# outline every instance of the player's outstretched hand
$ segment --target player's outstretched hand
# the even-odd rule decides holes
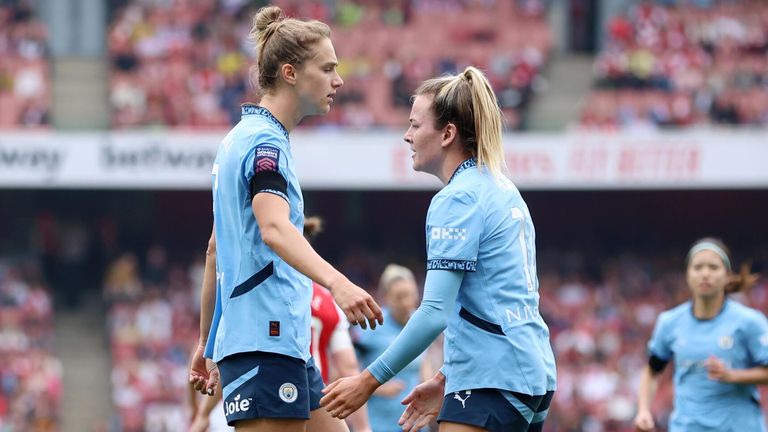
[[[648,411],[639,411],[636,416],[634,420],[634,426],[637,431],[642,432],[650,432],[655,430],[654,420],[652,414]]]
[[[440,378],[441,374],[417,386],[404,398],[401,403],[407,406],[398,423],[402,427],[403,431],[410,432],[416,432],[430,424],[437,416],[442,406],[444,398],[444,378]]]
[[[214,362],[204,357],[204,346],[199,345],[193,354],[190,364],[189,382],[195,390],[210,396],[214,396],[219,380],[219,372]]]
[[[358,375],[339,379],[326,387],[321,392],[326,395],[320,400],[320,404],[335,418],[344,419],[364,405],[373,393],[380,385],[381,385],[366,369]]]
[[[383,324],[383,315],[381,309],[370,294],[345,278],[345,279],[335,284],[330,289],[335,301],[343,311],[351,324],[358,325],[363,329],[367,329],[367,323],[374,330],[377,324]]]

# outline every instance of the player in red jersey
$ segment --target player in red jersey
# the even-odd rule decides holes
[[[359,374],[359,366],[349,332],[349,324],[343,312],[335,302],[329,290],[313,282],[313,293],[311,305],[311,354],[320,370],[323,380],[328,383],[338,378]],[[367,406],[363,406],[347,419],[352,432],[371,432],[368,419]],[[311,241],[322,229],[322,219],[316,216],[305,218],[304,229],[304,236]]]

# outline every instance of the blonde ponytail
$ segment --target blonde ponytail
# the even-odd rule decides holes
[[[478,150],[477,155],[478,165],[487,167],[496,178],[501,177],[506,168],[502,136],[502,113],[498,105],[497,99],[487,79],[482,72],[469,65],[461,76],[470,84],[474,117],[474,125]]]

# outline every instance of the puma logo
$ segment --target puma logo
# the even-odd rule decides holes
[[[463,410],[465,408],[465,404],[467,400],[471,395],[471,390],[468,390],[464,393],[466,393],[466,397],[462,399],[462,398],[459,393],[460,392],[455,392],[454,395],[454,399],[455,399],[461,402]]]

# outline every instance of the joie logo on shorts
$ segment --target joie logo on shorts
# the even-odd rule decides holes
[[[436,240],[466,240],[467,228],[436,227],[432,227],[431,232],[431,239]]]
[[[460,392],[455,392],[454,395],[454,399],[460,401],[463,409],[465,408],[465,404],[471,395],[471,390],[467,390],[466,392],[465,390],[465,397],[463,398],[460,396]]]
[[[225,415],[229,416],[236,413],[245,412],[249,410],[252,398],[242,399],[240,393],[234,397],[233,401],[231,401],[225,404]]]
[[[296,386],[292,383],[284,383],[279,389],[279,396],[284,402],[288,403],[292,403],[296,401],[298,397],[298,391]]]

